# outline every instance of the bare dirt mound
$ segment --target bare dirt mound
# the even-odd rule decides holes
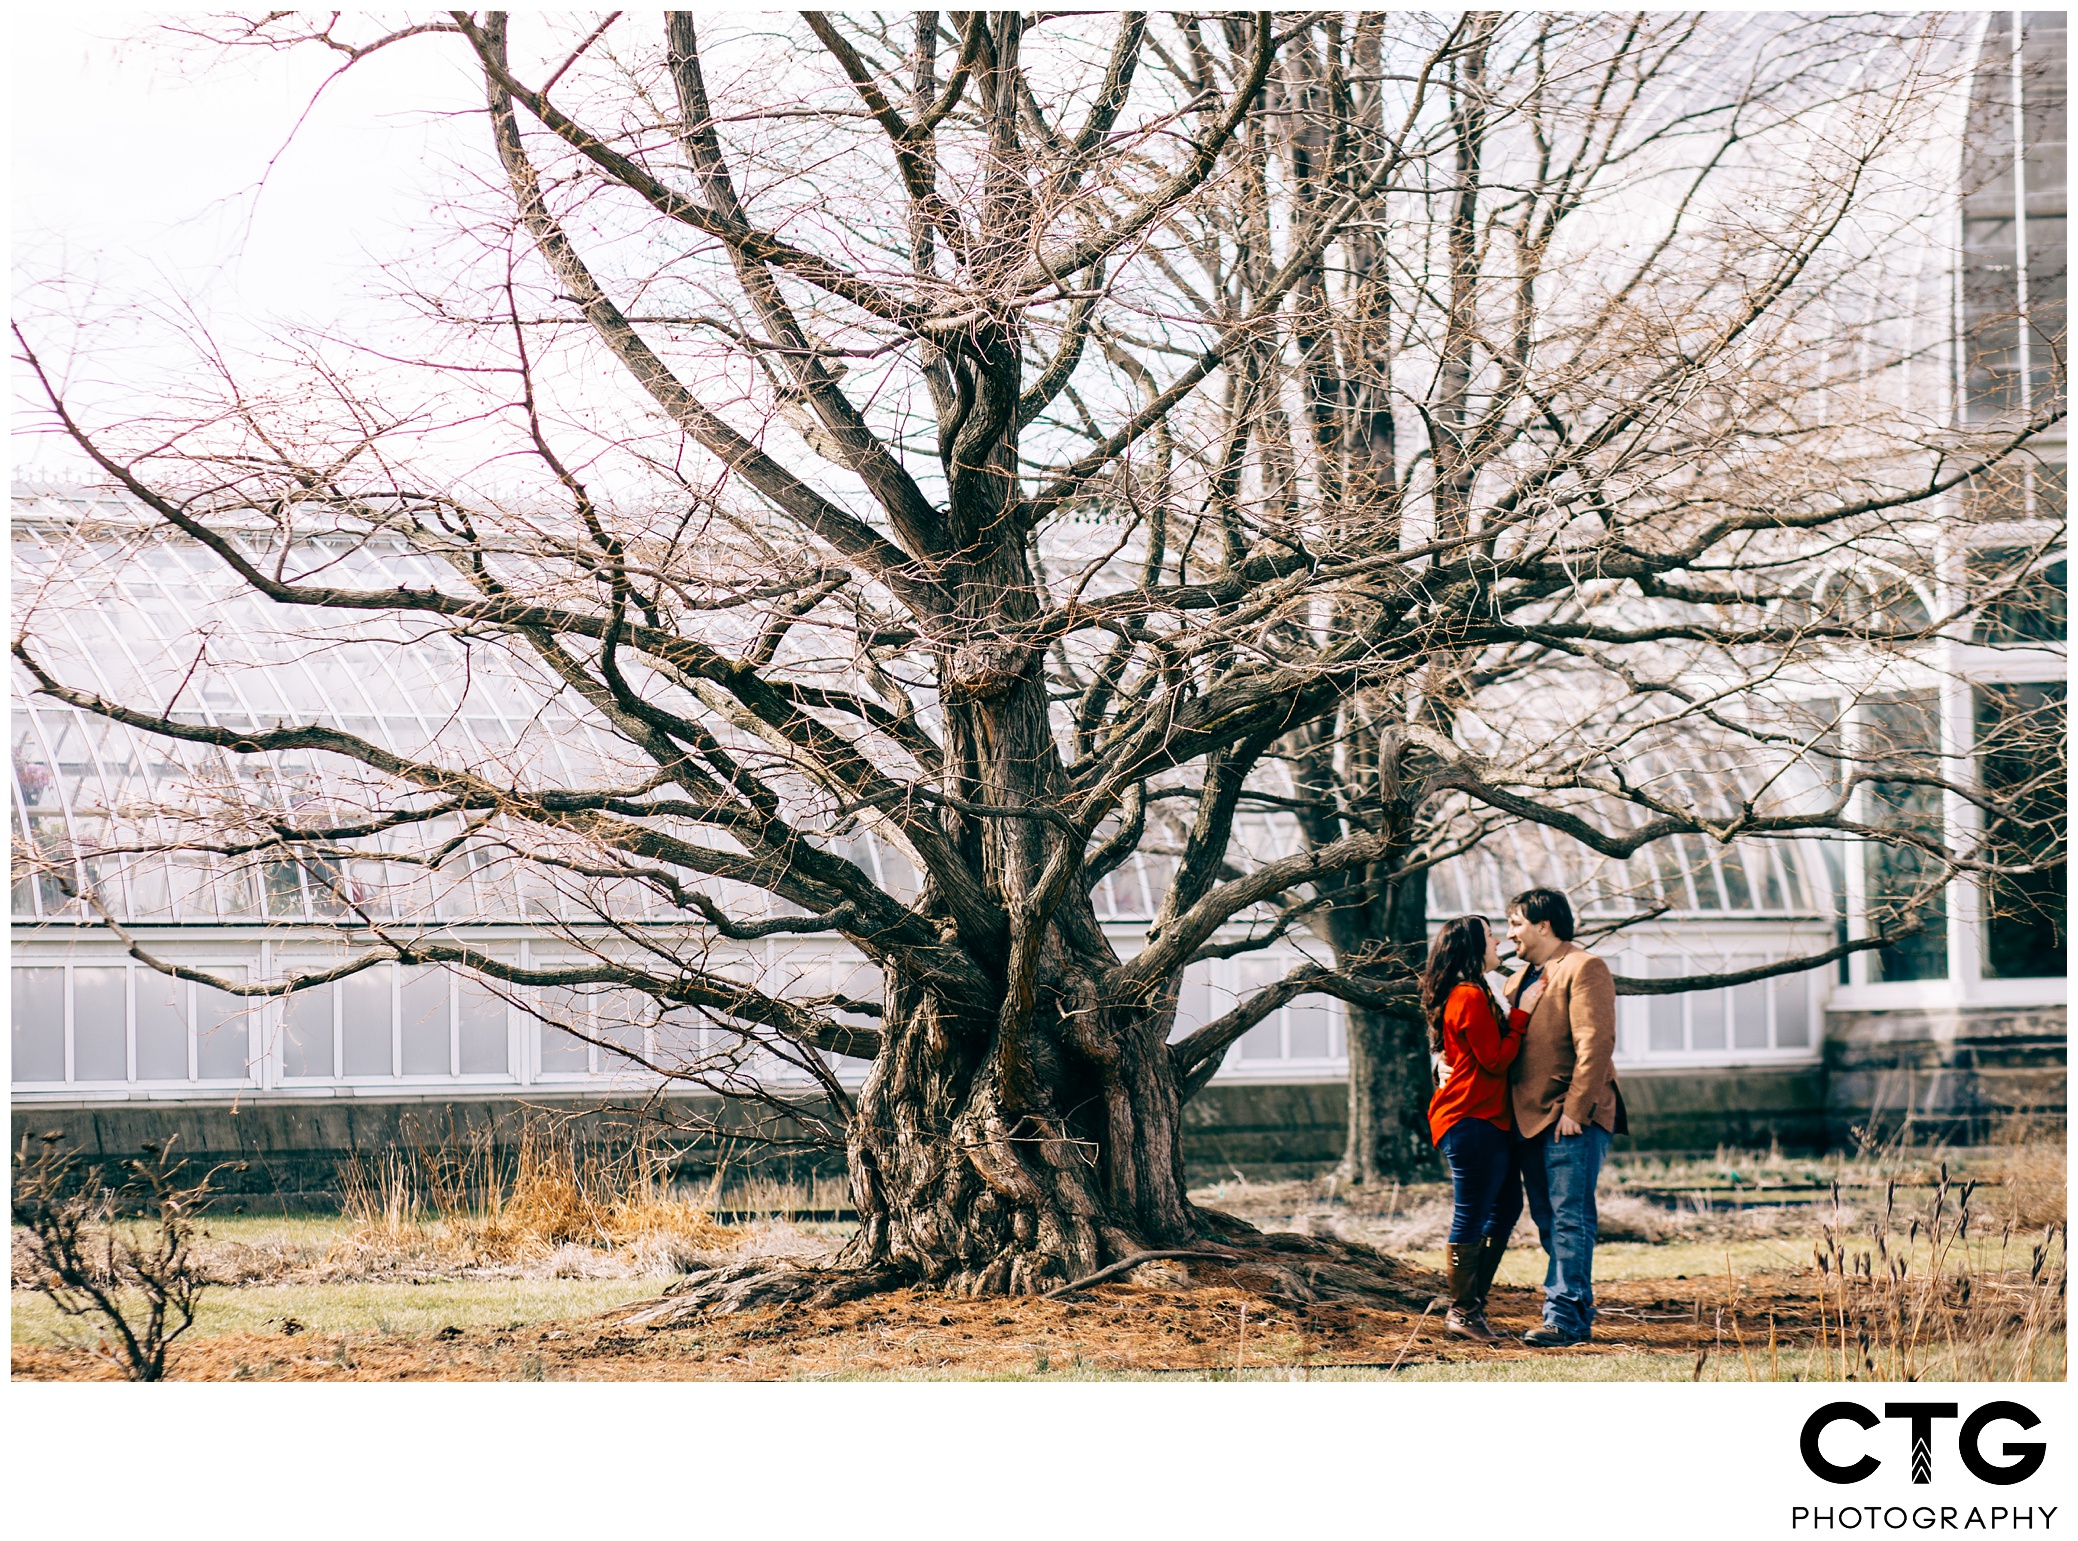
[[[901,1288],[819,1309],[796,1305],[762,1308],[663,1329],[627,1326],[610,1318],[520,1330],[450,1328],[431,1337],[223,1335],[175,1346],[173,1378],[207,1380],[751,1380],[924,1375],[979,1377],[1092,1372],[1284,1371],[1302,1378],[1317,1369],[1536,1358],[1542,1352],[1511,1344],[1488,1348],[1443,1336],[1438,1313],[1424,1317],[1420,1308],[1341,1300],[1279,1302],[1192,1263],[1188,1279],[1167,1265],[1145,1265],[1145,1283],[1108,1282],[1066,1298],[959,1298]],[[1598,1290],[1604,1310],[1595,1343],[1568,1354],[1660,1353],[1691,1361],[1701,1346],[1715,1352],[1717,1329],[1710,1307],[1698,1308],[1700,1285],[1642,1281]],[[111,1373],[83,1352],[17,1346],[12,1371],[20,1379],[105,1379]],[[1817,1323],[1811,1300],[1793,1280],[1782,1280],[1785,1293],[1749,1294],[1741,1309],[1775,1316],[1784,1337],[1807,1336]],[[1490,1308],[1496,1327],[1520,1332],[1537,1321],[1541,1295],[1529,1290],[1500,1290]]]

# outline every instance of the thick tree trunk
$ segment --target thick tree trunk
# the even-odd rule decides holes
[[[862,1091],[851,1130],[849,1155],[854,1199],[862,1225],[840,1261],[854,1268],[887,1268],[960,1294],[1042,1292],[1141,1250],[1186,1244],[1202,1232],[1184,1193],[1178,1088],[1155,1021],[1120,1021],[1123,1012],[1097,1010],[1112,1020],[1110,1032],[1065,1033],[1070,1018],[1056,1011],[1024,1038],[1029,1049],[1011,1082],[1000,1041],[961,1032],[925,993],[898,977],[890,982],[885,1046]]]
[[[1383,1180],[1407,1180],[1434,1160],[1426,1114],[1432,1086],[1426,1027],[1417,1004],[1410,999],[1405,1005],[1374,1010],[1354,1008],[1349,1013],[1348,1124],[1344,1158],[1338,1173],[1345,1181],[1373,1183]],[[1409,971],[1418,971],[1425,957],[1428,931],[1426,871],[1389,876],[1373,884],[1380,892],[1372,902],[1341,915],[1333,934],[1340,966],[1362,957],[1391,956]],[[1397,821],[1412,843],[1414,811],[1405,807]]]
[[[1187,1250],[1204,1266],[1228,1269],[1234,1285],[1288,1300],[1367,1299],[1418,1305],[1430,1298],[1436,1281],[1361,1246],[1325,1238],[1260,1234],[1245,1223],[1189,1203],[1181,1147],[1181,1096],[1166,1042],[1169,1013],[1095,998],[1096,958],[1072,957],[1056,945],[1041,993],[1046,1002],[1013,1074],[1006,1074],[1005,1042],[983,1024],[952,1019],[926,989],[897,972],[888,979],[883,1045],[857,1101],[847,1152],[860,1227],[828,1269],[742,1264],[690,1274],[665,1297],[617,1312],[624,1324],[669,1328],[711,1315],[782,1303],[829,1305],[908,1284],[964,1295],[1047,1293],[1144,1254]]]
[[[613,1313],[620,1325],[668,1329],[715,1315],[773,1305],[831,1306],[889,1289],[922,1286],[962,1295],[1049,1293],[1142,1257],[1187,1255],[1234,1286],[1291,1302],[1367,1300],[1417,1310],[1432,1298],[1439,1280],[1360,1245],[1327,1238],[1258,1232],[1241,1220],[1193,1206],[1185,1195],[1179,1095],[1158,1016],[1142,1018],[1145,1031],[1111,1034],[1104,1059],[1092,1058],[1071,1032],[1054,1039],[1061,1052],[1044,1056],[1020,1112],[1005,1091],[996,1044],[961,1046],[926,994],[898,982],[889,990],[888,1040],[859,1098],[848,1150],[860,1228],[827,1269],[754,1263],[699,1270],[660,1297]]]
[[[1425,1116],[1431,1091],[1425,1028],[1417,1012],[1371,1011],[1353,1007],[1349,1014],[1348,1124],[1345,1155],[1339,1174],[1347,1181],[1370,1183],[1409,1178],[1434,1159]]]

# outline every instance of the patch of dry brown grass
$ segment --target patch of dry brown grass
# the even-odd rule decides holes
[[[457,1144],[387,1149],[372,1159],[352,1158],[342,1170],[342,1209],[357,1225],[353,1235],[334,1248],[333,1262],[348,1263],[427,1257],[463,1264],[547,1263],[556,1276],[592,1277],[613,1261],[646,1272],[676,1272],[706,1252],[730,1248],[739,1233],[713,1220],[713,1194],[696,1199],[674,1191],[668,1179],[670,1154],[645,1137],[605,1153],[570,1137],[568,1129],[544,1117],[524,1123],[508,1160],[500,1155],[488,1130],[473,1131]]]
[[[2067,1147],[2061,1135],[2053,1138],[2040,1131],[2016,1130],[2010,1143],[1996,1148],[1996,1170],[1987,1183],[1986,1208],[1993,1217],[2017,1230],[2038,1230],[2063,1224],[2067,1218]]]

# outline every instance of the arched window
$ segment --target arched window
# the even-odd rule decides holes
[[[2042,414],[2060,405],[2064,394],[2067,242],[2067,22],[2062,11],[1992,12],[1987,23],[1972,90],[1962,169],[1962,238],[1963,418],[1972,423]]]

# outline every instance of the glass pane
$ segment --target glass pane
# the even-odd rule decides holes
[[[507,1015],[505,1002],[481,982],[458,978],[456,1004],[459,1033],[460,1072],[464,1074],[503,1074],[509,1071],[508,1055]]]
[[[612,990],[595,997],[600,1036],[639,1057],[644,1054],[646,1045],[646,1017],[651,1014],[649,998],[632,990]],[[855,971],[865,977],[844,978],[841,969],[836,990],[846,998],[878,1000],[878,977],[875,971]],[[600,1068],[606,1071],[625,1071],[635,1068],[630,1060],[602,1047],[600,1051]],[[863,1023],[876,1020],[854,1013],[837,1013],[838,1019]]]
[[[1960,190],[1963,204],[1962,345],[1968,368],[1965,411],[1978,420],[2012,410],[2018,404],[2016,342],[2019,305],[2014,163],[2015,140],[2028,138],[2024,126],[2015,134],[2012,64],[2014,47],[2010,13],[1994,13],[1989,19],[1973,84],[1964,137]]]
[[[128,1079],[127,1019],[127,968],[92,967],[73,970],[74,1081],[124,1081]]]
[[[249,1080],[251,1053],[251,1025],[256,1008],[255,1001],[198,984],[195,988],[196,1055],[198,1078],[210,1080]],[[234,983],[244,983],[245,970],[235,968],[213,968],[208,971]]]
[[[1704,843],[1696,836],[1682,836],[1679,840],[1683,864],[1687,868],[1699,908],[1705,910],[1721,910],[1723,905]]]
[[[2062,977],[2067,971],[2067,689],[2061,682],[1984,687],[1975,692],[1976,739],[1982,787],[1998,806],[1986,823],[1988,854],[2003,866],[2036,866],[2039,870],[1986,879],[1981,890],[1985,919],[1982,940],[1983,971],[1990,978]]]
[[[883,1003],[883,981],[879,969],[864,964],[848,965],[840,960],[833,969],[833,991],[841,998],[879,1005]],[[880,1018],[866,1013],[834,1011],[838,1020],[860,1026],[878,1025]],[[639,1019],[644,1013],[643,1002],[629,1001],[617,1007],[616,1012],[631,1019]]]
[[[1763,980],[1736,986],[1730,992],[1734,1047],[1741,1049],[1765,1049],[1769,1047],[1768,1000],[1771,982]],[[1739,967],[1753,966],[1758,960],[1740,960]]]
[[[402,1073],[406,1075],[450,1075],[452,1051],[449,1001],[451,977],[443,968],[417,968],[405,970],[399,987]]]
[[[1736,845],[1719,848],[1718,862],[1730,907],[1736,910],[1755,908],[1752,892],[1748,883],[1742,853]]]
[[[1214,965],[1208,961],[1195,964],[1186,968],[1181,979],[1173,1037],[1182,1037],[1204,1025],[1218,1014],[1213,1008],[1211,974]]]
[[[1286,1007],[1289,1050],[1292,1057],[1300,1059],[1324,1059],[1330,1055],[1330,1026],[1332,1018],[1332,1006],[1329,998],[1310,995],[1297,998]]]
[[[140,968],[134,973],[135,1011],[136,1072],[137,1080],[185,1080],[189,1078],[188,1025],[185,1008],[187,983],[150,969]]]
[[[1259,957],[1238,959],[1231,966],[1235,992],[1234,1005],[1242,1004],[1281,977],[1285,970],[1280,964]],[[1240,1040],[1240,1058],[1253,1061],[1279,1060],[1285,1057],[1281,1019],[1285,1012],[1274,1011]]]
[[[2067,564],[2064,560],[2044,561],[2030,549],[1980,549],[1967,554],[1967,572],[1972,598],[1982,600],[1973,628],[1972,640],[1981,644],[2022,644],[2065,641],[2067,633]]]
[[[334,986],[325,986],[299,992],[288,997],[283,1006],[283,1050],[284,1074],[290,1077],[331,1077],[334,1073],[333,1044],[334,1008]]]
[[[339,981],[342,998],[341,1026],[344,1075],[351,1077],[388,1076],[395,1074],[393,1058],[393,969],[384,963]]]
[[[1780,847],[1776,852],[1787,887],[1788,907],[1803,911],[1806,905],[1798,863],[1803,859],[1788,847]],[[1767,879],[1768,907],[1777,909],[1785,907],[1771,866]]]
[[[540,1069],[545,1074],[566,1074],[583,1073],[589,1069],[590,1047],[588,1043],[566,1031],[556,1024],[571,1023],[588,1032],[591,1026],[586,1002],[569,989],[554,988],[540,991],[535,1008],[540,1017]]]
[[[1694,992],[1689,996],[1689,1006],[1691,1031],[1690,1047],[1698,1051],[1722,1051],[1726,1043],[1726,991],[1713,989]]]
[[[665,1071],[693,1069],[701,1062],[703,1052],[710,1039],[703,1019],[695,1012],[682,1010],[666,1014],[654,1027],[654,1061]],[[718,1034],[712,1041],[720,1041]]]
[[[1775,1048],[1807,1048],[1810,1043],[1810,987],[1812,975],[1807,971],[1778,977],[1772,982],[1775,1020]]]
[[[2016,277],[2018,252],[2009,190],[2004,211],[1963,219],[1963,304],[1967,366],[1965,411],[1972,420],[1982,421],[2014,412],[2018,406],[2018,327],[2019,299]]]
[[[1272,1012],[1266,1020],[1243,1035],[1239,1042],[1239,1054],[1244,1061],[1275,1061],[1284,1058],[1279,1018],[1282,1013]]]
[[[265,866],[263,883],[268,914],[280,918],[300,918],[303,911],[303,899],[298,867],[293,863],[271,862]]]
[[[24,967],[11,970],[11,1031],[12,1077],[16,1083],[61,1082],[65,1079],[64,1033],[64,985],[62,968]]]
[[[1825,876],[1831,898],[1835,946],[1844,945],[1850,938],[1845,866],[1841,853],[1834,842],[1822,842],[1820,848],[1820,866]],[[1843,985],[1851,982],[1851,965],[1849,956],[1841,956],[1835,963],[1835,982]]]
[[[1679,995],[1654,995],[1648,997],[1648,1050],[1655,1053],[1679,1053],[1686,1048],[1684,999]],[[1689,972],[1685,958],[1662,956],[1652,960],[1652,976],[1661,978],[1674,977]]]
[[[1657,870],[1665,902],[1674,909],[1690,909],[1696,907],[1686,883],[1683,865],[1678,852],[1671,841],[1663,839],[1654,843],[1649,849]]]
[[[1939,883],[1940,863],[1916,846],[1872,843],[1864,848],[1868,922],[1872,929],[1888,928],[1917,914],[1926,923],[1921,931],[1871,955],[1871,975],[1884,982],[1947,978],[1945,897]],[[1866,753],[1895,768],[1939,776],[1937,697],[1929,692],[1877,698],[1865,704]],[[1939,788],[1903,781],[1874,783],[1869,786],[1869,822],[1877,827],[1942,840],[1945,836]]]

